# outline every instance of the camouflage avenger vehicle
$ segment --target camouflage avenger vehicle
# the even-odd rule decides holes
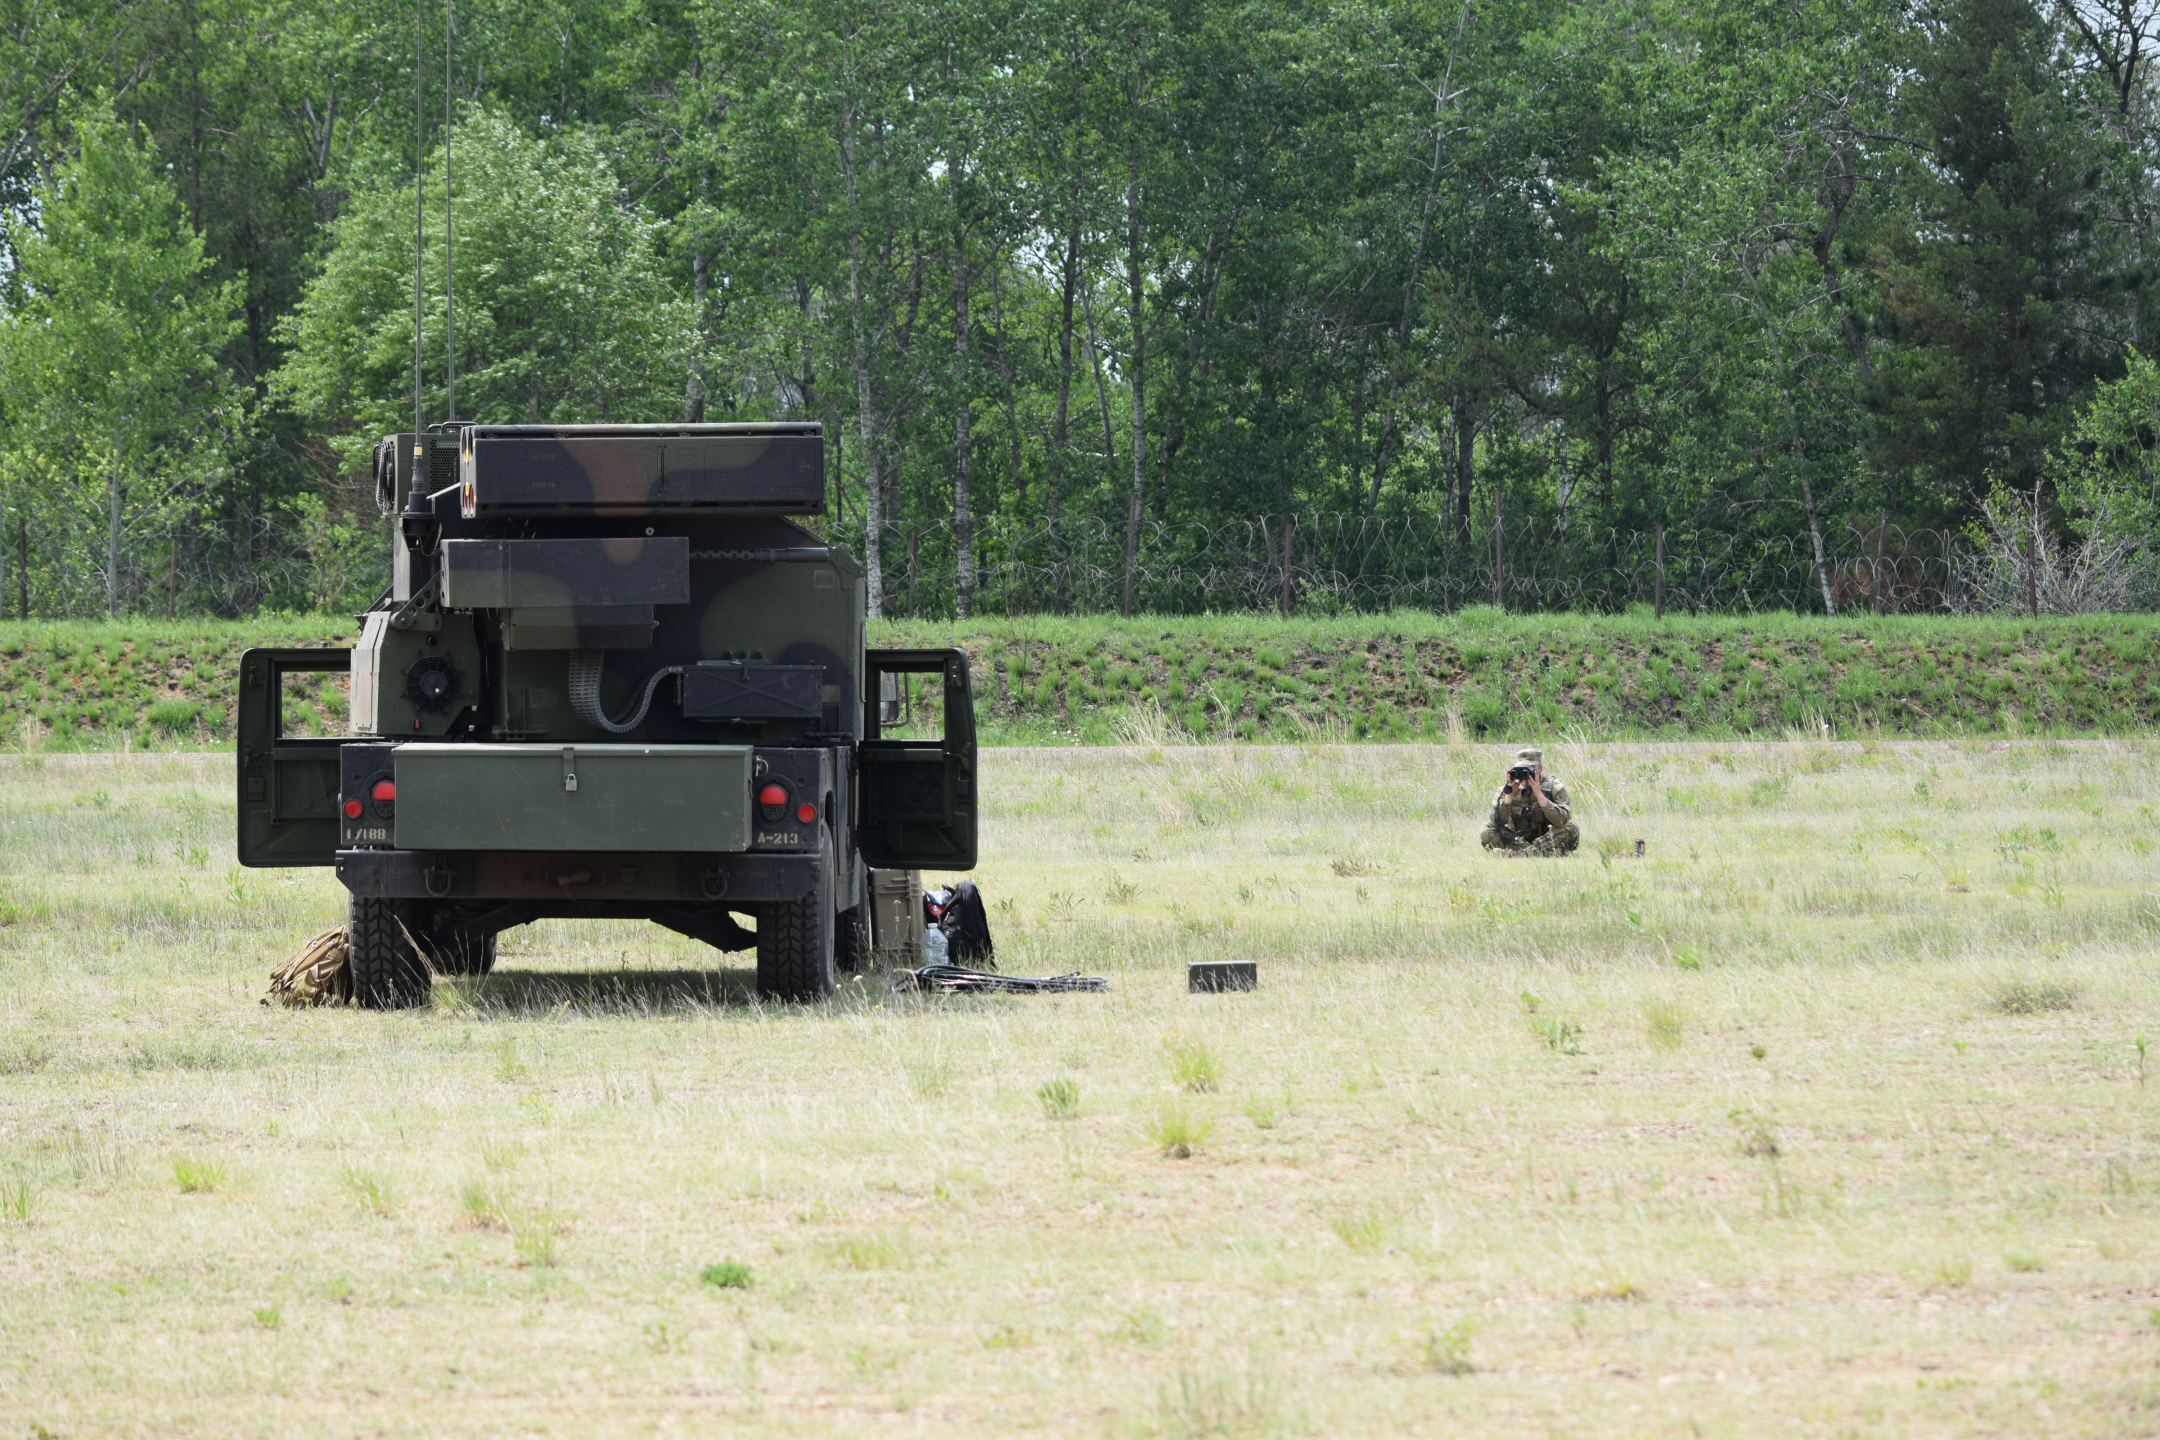
[[[966,870],[976,862],[976,760],[969,669],[960,650],[865,650],[865,575],[854,559],[788,519],[824,510],[824,444],[817,424],[545,427],[460,424],[386,438],[376,452],[377,502],[395,518],[393,585],[365,616],[352,649],[251,649],[242,659],[237,738],[239,859],[248,866],[332,866],[350,894],[349,956],[356,998],[378,1008],[422,1002],[435,974],[483,974],[493,966],[500,931],[541,918],[644,918],[727,951],[755,948],[758,989],[775,999],[816,1000],[869,959],[867,868]],[[350,738],[287,734],[298,696],[328,670],[350,671]],[[919,683],[922,714],[940,717],[939,738],[887,738],[884,729],[914,718]]]

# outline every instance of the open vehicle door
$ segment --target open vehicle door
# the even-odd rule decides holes
[[[963,650],[872,650],[866,652],[864,739],[857,748],[860,799],[856,845],[869,866],[881,869],[969,870],[976,864],[978,794],[973,703],[967,656]],[[919,709],[928,710],[934,694],[942,722],[941,739],[883,739],[885,726],[910,724]],[[917,682],[916,676],[939,676],[941,686]]]
[[[258,867],[333,865],[339,842],[340,749],[348,737],[288,735],[286,714],[287,676],[350,671],[350,649],[248,649],[241,658],[236,720],[238,857],[243,865]]]

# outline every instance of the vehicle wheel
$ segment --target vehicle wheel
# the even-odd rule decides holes
[[[835,919],[835,968],[839,973],[862,974],[869,968],[870,938],[865,905],[840,913]]]
[[[765,904],[757,915],[757,986],[765,999],[812,1002],[830,997],[835,989],[835,915],[831,907],[832,849],[828,836],[819,854],[816,877],[810,890],[798,900]]]
[[[348,960],[356,1003],[365,1008],[383,1009],[404,1008],[425,1004],[431,993],[431,971],[426,957],[415,947],[408,907],[393,899],[354,895],[349,905]]]
[[[836,915],[835,966],[838,972],[850,974],[864,973],[869,967],[871,951],[870,921],[870,901],[867,877],[858,857],[856,894],[859,898],[858,905]]]
[[[436,973],[449,976],[483,976],[491,973],[497,958],[497,936],[492,933],[477,936],[453,931],[448,934],[430,939],[431,960]]]

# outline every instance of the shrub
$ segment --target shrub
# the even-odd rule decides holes
[[[225,1187],[229,1179],[226,1167],[220,1162],[183,1158],[175,1161],[173,1169],[176,1182],[182,1193],[211,1193]]]
[[[1426,1368],[1438,1374],[1449,1376],[1461,1376],[1473,1373],[1477,1369],[1468,1357],[1473,1328],[1471,1320],[1463,1319],[1443,1331],[1429,1332],[1418,1347]]]
[[[341,1172],[341,1183],[363,1211],[369,1214],[386,1217],[393,1212],[394,1204],[392,1189],[388,1178],[379,1172],[348,1167]]]
[[[1222,1077],[1223,1067],[1220,1053],[1199,1039],[1181,1035],[1164,1042],[1170,1058],[1173,1081],[1182,1089],[1195,1093],[1212,1091],[1219,1087]]]
[[[1683,1043],[1686,1018],[1685,1012],[1676,1004],[1667,1000],[1654,1000],[1644,1006],[1646,1032],[1651,1043],[1661,1048],[1671,1049],[1680,1047]]]
[[[736,1261],[722,1261],[708,1266],[701,1270],[699,1278],[706,1285],[722,1289],[749,1289],[753,1282],[752,1272],[748,1266]]]
[[[1046,1082],[1037,1089],[1037,1097],[1046,1118],[1057,1120],[1074,1118],[1078,1113],[1080,1091],[1076,1081],[1066,1077],[1059,1077]]]
[[[2017,979],[2005,982],[1996,988],[1991,1001],[1993,1008],[2004,1015],[2023,1016],[2070,1009],[2074,1003],[2078,992],[2074,984],[2052,981]]]
[[[1507,705],[1497,696],[1480,688],[1463,691],[1461,698],[1462,715],[1465,723],[1474,734],[1483,735],[1501,731],[1508,721]]]
[[[1189,1111],[1174,1099],[1164,1099],[1155,1116],[1146,1126],[1147,1136],[1166,1158],[1188,1158],[1205,1143],[1213,1128],[1212,1121]]]
[[[192,726],[204,708],[200,702],[166,699],[150,705],[146,713],[149,723],[169,734],[175,734]]]

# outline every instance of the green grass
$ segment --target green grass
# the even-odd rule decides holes
[[[871,626],[873,645],[959,645],[971,652],[982,738],[992,744],[1477,740],[1530,735],[1597,739],[1887,734],[1912,736],[2137,734],[2160,725],[2160,619],[2137,615],[2032,621],[1930,617],[1803,617],[1514,616],[1480,608],[1445,616],[1412,613],[1285,621],[1260,616],[982,619],[964,624],[890,621]],[[349,644],[352,624],[336,616],[252,622],[0,624],[0,750],[200,749],[228,742],[236,658],[249,644]],[[334,734],[345,709],[341,677],[327,676],[301,712],[301,728]]]
[[[259,1006],[269,968],[338,913],[329,873],[233,870],[224,756],[0,756],[0,1058],[0,1338],[9,1433],[70,1435],[557,1434],[1323,1435],[1820,1436],[2129,1435],[2149,1432],[2160,1215],[2160,1087],[2144,1083],[2143,1041],[2159,1033],[2160,894],[2145,814],[2160,802],[2160,741],[1864,741],[1551,746],[1587,827],[1584,851],[1562,861],[1500,861],[1475,844],[1504,746],[990,750],[983,758],[984,888],[1005,970],[1108,976],[1108,995],[925,997],[852,981],[829,1007],[758,1006],[742,963],[648,925],[550,922],[506,934],[499,969],[412,1013]],[[1260,964],[1257,992],[1191,995],[1184,966],[1230,953]]]
[[[296,616],[233,622],[187,621],[0,623],[0,750],[200,750],[229,741],[239,655],[250,646],[350,644],[356,632],[350,616]],[[314,707],[318,731],[331,734],[343,715],[343,685],[340,677],[325,677]]]
[[[1787,614],[1734,617],[1510,615],[1479,607],[1444,617],[1418,613],[1288,621],[1255,616],[983,619],[963,624],[895,621],[873,626],[873,643],[913,646],[960,644],[972,655],[979,720],[987,740],[1000,744],[1475,740],[1562,734],[1585,740],[1890,734],[1916,736],[2145,733],[2160,722],[2160,618],[2109,615],[2042,622],[1914,616],[1825,619]]]

